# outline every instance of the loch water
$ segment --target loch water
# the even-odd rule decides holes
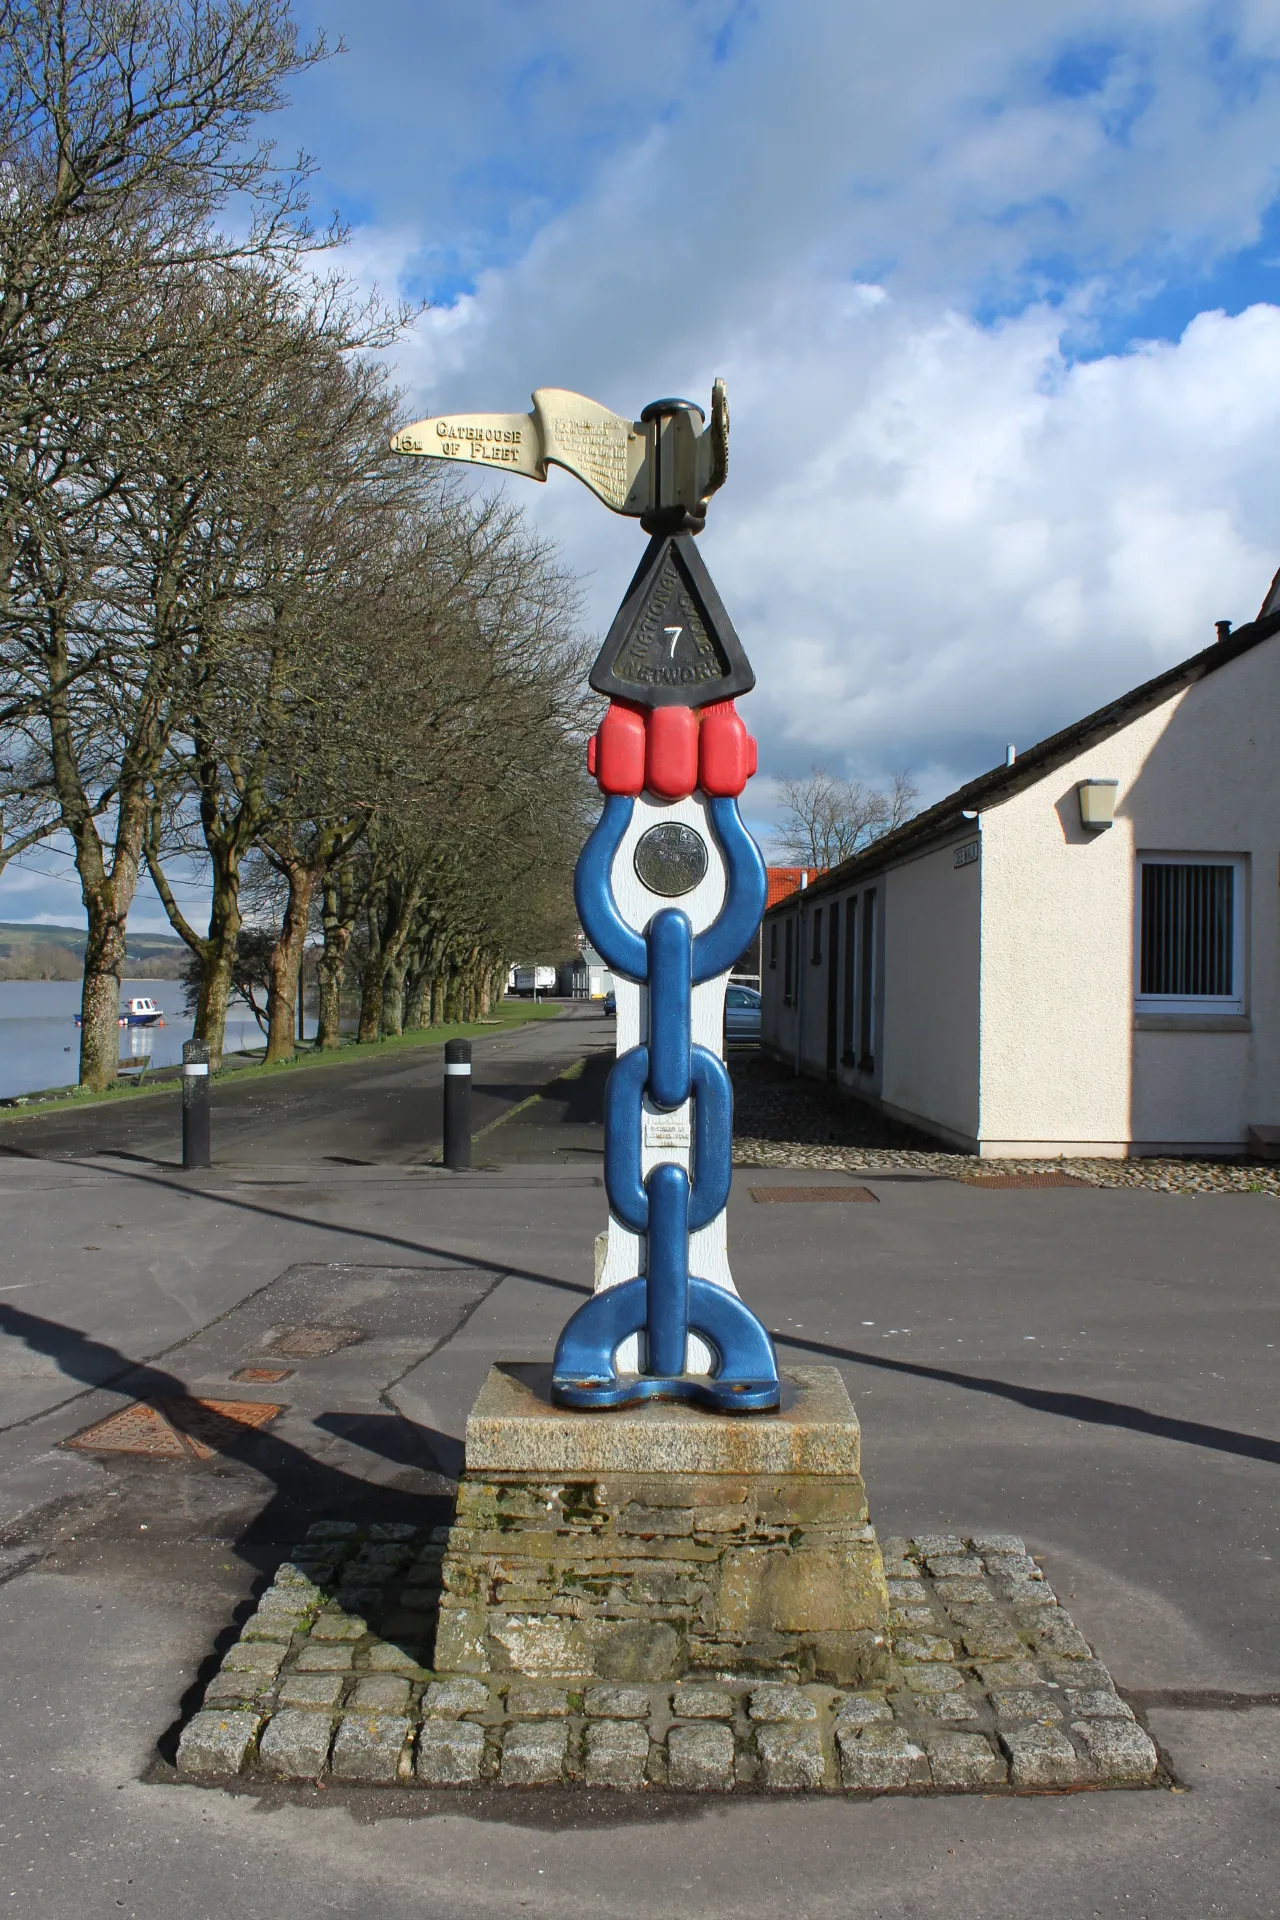
[[[80,981],[0,981],[0,1098],[71,1085],[77,1080],[80,1031],[74,1021],[80,1007]],[[183,1042],[192,1037],[193,1020],[183,1009],[183,989],[180,981],[139,979],[122,983],[121,1006],[133,995],[155,998],[164,1012],[164,1026],[118,1028],[119,1056],[122,1061],[148,1057],[155,1067],[181,1064]],[[225,1043],[228,1053],[262,1046],[262,1036],[250,1009],[240,1002],[229,1009]]]

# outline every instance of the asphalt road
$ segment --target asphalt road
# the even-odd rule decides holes
[[[986,1527],[1019,1530],[1163,1748],[1183,1790],[1022,1799],[660,1801],[540,1794],[463,1803],[444,1794],[226,1794],[144,1780],[231,1611],[278,1555],[301,1511],[442,1511],[467,1409],[492,1358],[542,1358],[591,1279],[591,1240],[606,1216],[592,1118],[603,1062],[564,1078],[569,1040],[601,1032],[585,1020],[529,1034],[529,1068],[494,1057],[495,1080],[512,1092],[545,1068],[552,1084],[481,1139],[486,1167],[455,1177],[415,1163],[406,1125],[401,1162],[370,1165],[330,1112],[309,1136],[304,1112],[246,1122],[241,1156],[199,1177],[115,1153],[0,1157],[0,1521],[0,1648],[0,1839],[10,1911],[37,1915],[354,1916],[627,1915],[957,1916],[961,1919],[1273,1916],[1280,1860],[1280,1546],[1277,1281],[1280,1209],[1264,1195],[1174,1196],[1134,1190],[984,1190],[918,1175],[858,1178],[876,1197],[859,1205],[758,1205],[749,1189],[840,1176],[738,1173],[730,1206],[730,1247],[739,1286],[778,1336],[781,1359],[839,1365],[859,1406],[872,1515],[883,1533]],[[208,1390],[252,1344],[252,1322],[329,1288],[413,1299],[413,1311],[385,1307],[385,1342],[351,1349],[345,1372],[306,1375],[274,1452],[201,1464],[119,1458],[106,1464],[56,1444],[132,1397],[142,1359],[182,1389]],[[290,1091],[325,1081],[328,1069],[290,1078]]]
[[[235,1070],[217,1079],[211,1095],[214,1160],[217,1165],[245,1165],[260,1160],[322,1164],[416,1164],[429,1162],[442,1140],[442,1044],[342,1052],[327,1064],[305,1063],[296,1071],[265,1075]],[[569,1065],[596,1048],[612,1052],[614,1027],[595,1006],[567,1003],[555,1020],[540,1020],[473,1040],[472,1125],[479,1133],[515,1105],[528,1100]],[[8,1120],[0,1128],[0,1155],[18,1153],[65,1159],[112,1153],[173,1165],[181,1165],[181,1094],[175,1089],[132,1100]]]

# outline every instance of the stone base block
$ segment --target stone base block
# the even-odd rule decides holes
[[[434,1667],[451,1673],[518,1674],[575,1681],[656,1682],[721,1672],[863,1685],[887,1674],[889,1606],[881,1551],[868,1518],[857,1417],[836,1368],[798,1368],[784,1376],[784,1404],[777,1413],[733,1417],[664,1402],[600,1414],[552,1406],[549,1366],[509,1363],[493,1367],[467,1423],[466,1466],[444,1561]]]
[[[405,1593],[438,1581],[447,1530],[321,1521],[280,1568],[235,1646],[256,1645],[255,1622],[274,1619],[286,1601],[311,1593],[276,1674],[267,1676],[231,1647],[179,1743],[178,1773],[210,1785],[241,1775],[283,1783],[326,1777],[370,1788],[603,1789],[637,1792],[1044,1792],[1160,1785],[1159,1753],[1017,1536],[991,1532],[884,1541],[892,1661],[885,1681],[862,1691],[726,1669],[674,1681],[586,1684],[507,1672],[433,1673],[417,1627],[408,1646],[392,1638]],[[316,1651],[341,1655],[342,1668],[312,1666]],[[336,1595],[360,1592],[361,1613],[348,1612]],[[361,1625],[358,1636],[336,1635],[344,1621]]]

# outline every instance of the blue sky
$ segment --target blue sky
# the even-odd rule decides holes
[[[647,0],[643,8],[590,0],[308,0],[299,16],[349,49],[302,81],[271,131],[318,157],[315,204],[350,221],[352,272],[432,305],[394,353],[409,418],[448,408],[522,408],[535,385],[572,386],[625,413],[672,390],[705,402],[714,375],[727,377],[734,421],[730,483],[713,505],[703,548],[760,676],[745,714],[762,742],[753,813],[767,828],[774,779],[821,758],[873,779],[910,765],[928,799],[1210,641],[1215,618],[1249,619],[1280,559],[1280,19],[1273,0],[1208,5],[1172,0],[896,0]],[[635,563],[639,537],[563,474],[517,495],[582,575],[590,623],[602,629]],[[29,874],[0,881],[0,917],[69,917],[75,888]],[[140,896],[136,924],[159,924],[159,906]]]

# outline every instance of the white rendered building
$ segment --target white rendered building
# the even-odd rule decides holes
[[[1127,1155],[1244,1151],[1252,1128],[1276,1129],[1280,1105],[1280,574],[1255,622],[968,785],[769,911],[764,924],[762,1042],[768,1052],[952,1143],[985,1156]]]

